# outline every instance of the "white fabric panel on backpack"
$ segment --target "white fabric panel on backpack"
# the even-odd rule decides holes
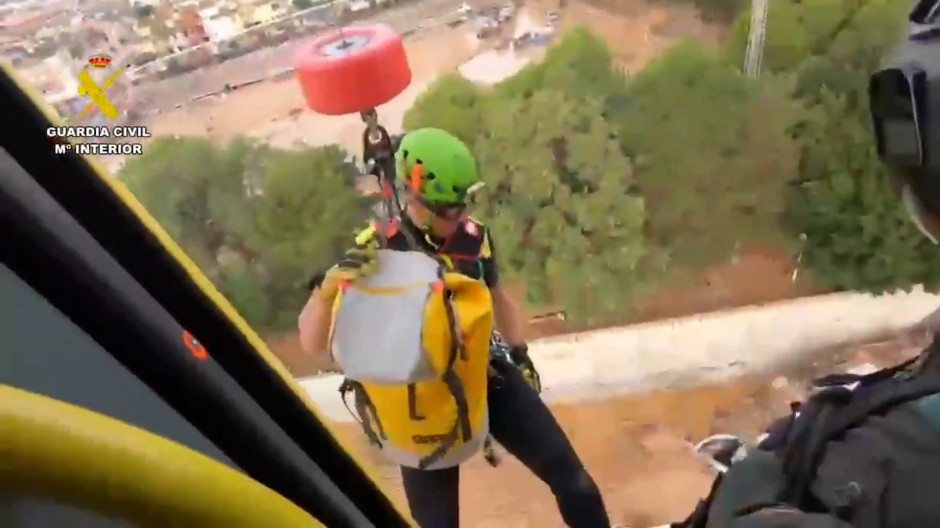
[[[438,377],[427,358],[423,345],[423,329],[426,308],[434,284],[438,279],[438,264],[434,259],[420,252],[400,252],[381,249],[378,253],[378,268],[375,274],[357,281],[345,291],[334,324],[332,338],[332,351],[335,359],[341,366],[346,377],[357,381],[380,384],[403,384],[427,381]]]

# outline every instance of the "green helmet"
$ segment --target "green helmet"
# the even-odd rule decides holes
[[[461,206],[467,203],[468,194],[481,185],[475,159],[467,146],[460,140],[446,131],[435,128],[421,128],[405,135],[396,153],[396,170],[414,196],[428,205],[449,206]]]

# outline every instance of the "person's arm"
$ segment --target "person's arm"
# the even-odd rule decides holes
[[[519,346],[525,344],[523,319],[517,304],[502,286],[499,279],[499,274],[494,245],[489,230],[484,228],[483,233],[484,238],[481,253],[481,262],[484,280],[491,293],[496,326],[509,346]]]
[[[323,275],[319,274],[312,279],[308,285],[312,291],[298,318],[298,325],[301,348],[307,353],[315,356],[325,364],[333,361],[329,348],[329,335],[332,317],[332,302],[320,295],[320,286],[323,280]]]
[[[497,286],[490,289],[493,304],[496,326],[506,341],[511,346],[518,346],[525,343],[524,332],[524,324],[518,306],[508,293],[501,286]]]
[[[315,274],[306,284],[311,293],[298,318],[299,341],[303,350],[328,364],[333,362],[330,346],[330,334],[335,296],[341,282],[355,280],[371,273],[376,263],[375,229],[371,225],[356,235],[355,247],[347,251],[337,264],[325,272]]]

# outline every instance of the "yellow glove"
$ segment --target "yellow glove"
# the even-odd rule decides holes
[[[377,243],[373,239],[347,251],[342,259],[325,273],[324,277],[319,290],[320,299],[330,301],[334,299],[341,285],[354,282],[360,278],[371,275],[377,267]]]

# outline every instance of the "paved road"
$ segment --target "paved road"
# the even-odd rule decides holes
[[[258,78],[291,66],[297,49],[314,41],[316,36],[291,41],[280,46],[257,51],[220,64],[137,88],[135,95],[144,112],[155,109],[165,110],[199,95],[219,90],[227,83],[233,84]],[[390,26],[400,32],[406,32],[426,26],[437,25],[455,16],[460,0],[421,0],[414,3],[383,11],[372,18],[358,22],[357,25],[382,23]]]

